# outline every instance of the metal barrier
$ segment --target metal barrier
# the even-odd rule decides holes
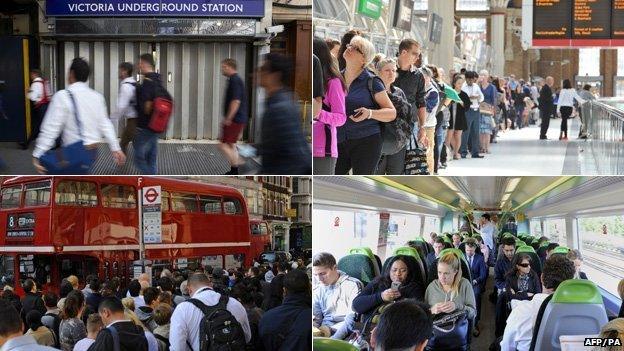
[[[583,122],[582,130],[587,132],[587,144],[586,151],[590,151],[592,156],[596,163],[597,174],[608,175],[624,174],[624,99],[619,98],[606,98],[608,99],[593,100],[581,106],[581,114]]]

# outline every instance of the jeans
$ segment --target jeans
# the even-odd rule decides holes
[[[568,126],[568,120],[573,112],[573,108],[568,106],[563,106],[560,108],[562,119],[562,121],[560,129],[562,133],[564,133],[567,138]]]
[[[435,137],[435,143],[434,148],[435,146],[434,163],[434,172],[437,173],[439,163],[446,163],[446,158],[441,157],[445,147],[444,142],[446,138],[447,129],[443,129],[442,122],[436,126]]]
[[[466,110],[466,117],[468,129],[462,133],[462,140],[460,149],[460,153],[464,158],[468,153],[468,145],[470,142],[470,149],[472,156],[479,156],[480,144],[479,136],[480,126],[480,119],[481,115],[479,111],[470,108]]]
[[[337,158],[328,156],[326,157],[313,157],[313,175],[334,175]]]
[[[135,153],[135,162],[141,173],[142,174],[157,174],[157,151],[159,134],[152,132],[149,130],[137,127],[133,144]]]

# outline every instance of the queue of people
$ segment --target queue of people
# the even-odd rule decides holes
[[[41,292],[33,279],[26,279],[22,284],[26,295],[20,299],[7,284],[0,297],[0,351],[35,350],[92,351],[100,350],[141,351],[215,350],[219,349],[238,350],[311,350],[310,318],[311,312],[311,292],[310,277],[306,272],[304,262],[300,260],[293,262],[276,262],[270,265],[255,265],[251,267],[225,270],[208,266],[192,270],[163,270],[152,278],[146,272],[123,287],[118,276],[102,283],[96,275],[88,276],[83,289],[75,274],[62,280],[59,295],[52,291]]]
[[[567,140],[568,120],[573,115],[574,109],[590,99],[589,87],[583,88],[587,93],[576,93],[568,79],[563,81],[563,89],[555,89],[553,77],[533,82],[516,79],[513,74],[508,77],[492,77],[486,69],[478,72],[463,69],[459,72],[449,68],[447,76],[445,68],[423,63],[420,43],[413,39],[404,39],[399,45],[396,59],[376,53],[374,45],[357,30],[349,30],[339,41],[331,39],[314,38],[314,63],[313,140],[314,174],[324,175],[343,174],[436,174],[452,160],[463,158],[482,158],[491,153],[490,145],[497,142],[498,133],[538,123],[541,116],[540,139],[546,139],[550,119],[560,115],[562,119],[559,140]],[[416,158],[418,167],[412,166]]]

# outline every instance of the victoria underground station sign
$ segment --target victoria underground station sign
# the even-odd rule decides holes
[[[266,0],[129,0],[46,0],[46,16],[82,17],[109,17],[120,16],[139,17],[168,16],[173,17],[177,16],[192,17],[225,17],[258,18],[264,17],[264,8]]]

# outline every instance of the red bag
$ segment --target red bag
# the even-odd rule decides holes
[[[43,81],[36,81],[32,83],[41,83],[43,87],[43,95],[40,101],[35,104],[35,108],[38,108],[45,104],[47,104],[51,101],[50,96],[48,89],[49,82],[48,81],[44,79]]]
[[[171,96],[163,86],[159,84],[156,90],[156,96],[153,101],[153,107],[152,112],[148,126],[149,129],[156,133],[161,133],[166,131],[168,124],[170,118],[173,112],[173,102]]]

